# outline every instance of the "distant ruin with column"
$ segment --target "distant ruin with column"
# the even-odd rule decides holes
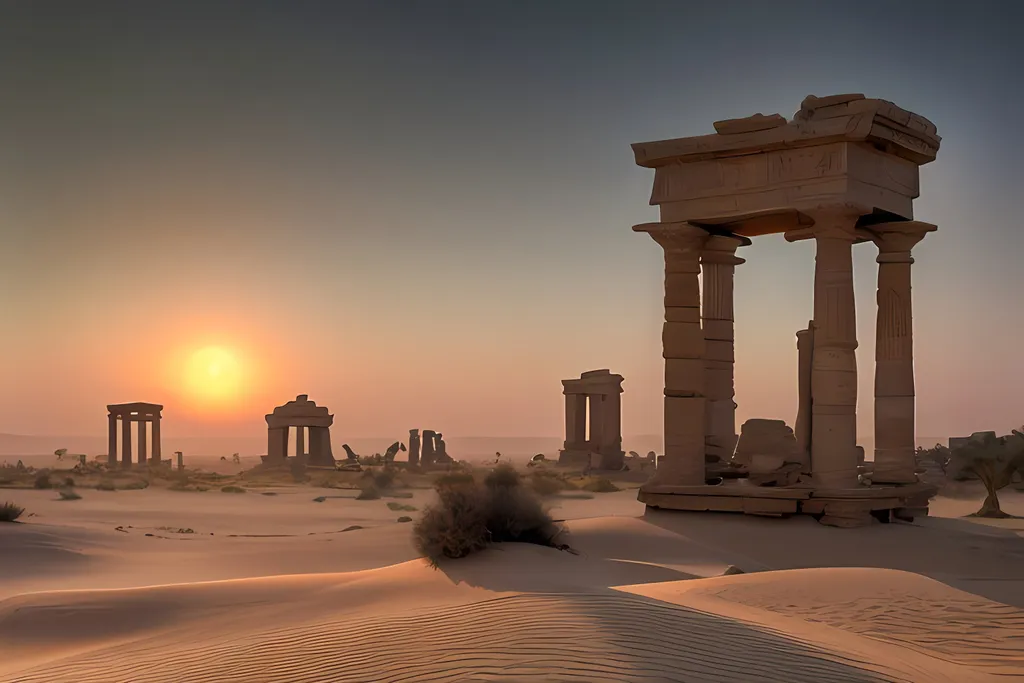
[[[622,449],[621,420],[621,398],[623,377],[606,369],[583,372],[580,378],[562,380],[565,399],[565,441],[559,453],[559,464],[571,466],[583,465],[597,469],[617,470],[622,468],[625,454]]]
[[[649,506],[670,509],[739,511],[764,515],[812,514],[828,525],[857,526],[878,519],[925,514],[933,489],[916,479],[915,404],[911,292],[911,249],[937,226],[913,220],[913,200],[919,196],[919,167],[936,159],[940,139],[932,122],[888,102],[856,94],[807,98],[791,121],[777,114],[716,122],[713,135],[633,144],[636,164],[656,172],[650,203],[659,207],[661,221],[634,226],[635,231],[649,234],[665,251],[663,354],[665,360],[664,415],[665,454],[654,478],[642,487],[638,498]],[[814,239],[816,247],[813,318],[807,329],[799,331],[798,407],[794,433],[758,443],[758,429],[789,432],[785,425],[750,424],[743,450],[753,456],[740,472],[728,473],[737,443],[735,420],[733,283],[735,267],[745,262],[735,253],[757,236],[782,233],[787,241]],[[875,464],[861,465],[857,443],[857,344],[852,255],[853,245],[871,242],[878,251],[874,410]]]
[[[336,462],[332,451],[330,431],[334,418],[327,408],[309,400],[308,395],[298,395],[295,399],[275,408],[272,413],[265,416],[268,428],[268,451],[262,462],[269,465],[279,465],[287,462],[290,429],[295,428],[295,457],[302,463],[310,466],[335,468]],[[306,435],[308,430],[308,452]]]
[[[161,464],[161,431],[162,405],[142,402],[128,403],[107,405],[108,415],[108,466],[113,467],[118,464],[118,420],[121,424],[121,435],[120,462],[122,467],[130,468],[133,463],[132,435],[131,425],[134,421],[137,425],[138,465]],[[151,424],[151,438],[152,452],[151,456],[147,454],[147,424]]]

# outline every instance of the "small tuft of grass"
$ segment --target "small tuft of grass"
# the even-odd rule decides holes
[[[6,502],[0,505],[0,522],[15,522],[25,511],[23,507],[11,502]]]
[[[68,488],[59,491],[60,500],[64,500],[68,501],[75,500],[80,500],[82,497],[76,492],[72,489]]]
[[[381,498],[380,491],[371,483],[365,483],[361,489],[359,494],[356,496],[356,500],[377,500]]]
[[[406,523],[411,522],[413,521],[411,517],[407,516],[402,516],[397,519],[398,524],[399,523]]]
[[[390,501],[387,502],[387,506],[390,510],[395,511],[406,511],[408,512],[417,511],[417,508],[414,506]]]
[[[274,496],[278,495],[277,492],[273,491],[265,491],[260,493],[262,494],[260,495],[269,496]]]
[[[117,488],[113,481],[107,480],[102,480],[96,484],[96,489],[102,491],[116,491]]]
[[[232,485],[226,485],[228,486],[223,486],[220,490],[225,493],[232,493],[237,494],[242,493],[246,493],[246,489],[238,486]]]
[[[596,493],[607,493],[620,491],[621,489],[612,482],[607,477],[598,477],[584,484],[583,490]]]
[[[313,499],[313,502],[322,503],[326,501],[327,497],[325,496],[320,496]]]

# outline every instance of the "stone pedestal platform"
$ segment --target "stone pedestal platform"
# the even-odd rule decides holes
[[[763,487],[747,484],[743,479],[724,482],[719,485],[687,486],[648,484],[641,488],[638,499],[650,508],[697,511],[740,512],[751,515],[781,517],[797,514],[813,515],[822,523],[830,526],[853,527],[871,524],[876,520],[885,521],[895,518],[909,521],[916,517],[927,515],[929,498],[938,491],[933,485],[922,483],[898,486],[861,486],[853,488],[828,488],[809,486],[777,487]]]

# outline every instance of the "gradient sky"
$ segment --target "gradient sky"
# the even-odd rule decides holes
[[[937,161],[924,168],[916,218],[940,225],[914,252],[918,434],[943,436],[1024,423],[1022,340],[1024,137],[1021,133],[1024,5],[1017,2],[524,2],[258,2],[5,1],[0,12],[0,431],[27,434],[105,434],[105,403],[139,400],[165,403],[165,434],[257,434],[270,408],[304,392],[336,413],[335,432],[357,436],[397,435],[414,426],[457,435],[558,435],[564,428],[559,380],[602,366],[625,375],[624,434],[661,432],[662,251],[630,227],[658,217],[648,201],[654,173],[634,165],[629,143],[710,133],[714,120],[778,112],[790,118],[805,96],[855,92],[886,99],[935,121],[943,141]],[[813,245],[769,236],[744,249],[736,277],[737,416],[794,419],[796,407],[796,332],[812,313]],[[183,358],[209,344],[233,350],[245,382],[238,400],[210,408],[190,394]],[[855,250],[861,378],[860,429],[871,436],[875,247],[866,243]]]

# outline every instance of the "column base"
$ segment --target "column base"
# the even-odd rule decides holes
[[[612,452],[602,452],[581,448],[559,450],[558,466],[590,468],[600,470],[621,470],[625,462],[625,455],[624,451]]]

